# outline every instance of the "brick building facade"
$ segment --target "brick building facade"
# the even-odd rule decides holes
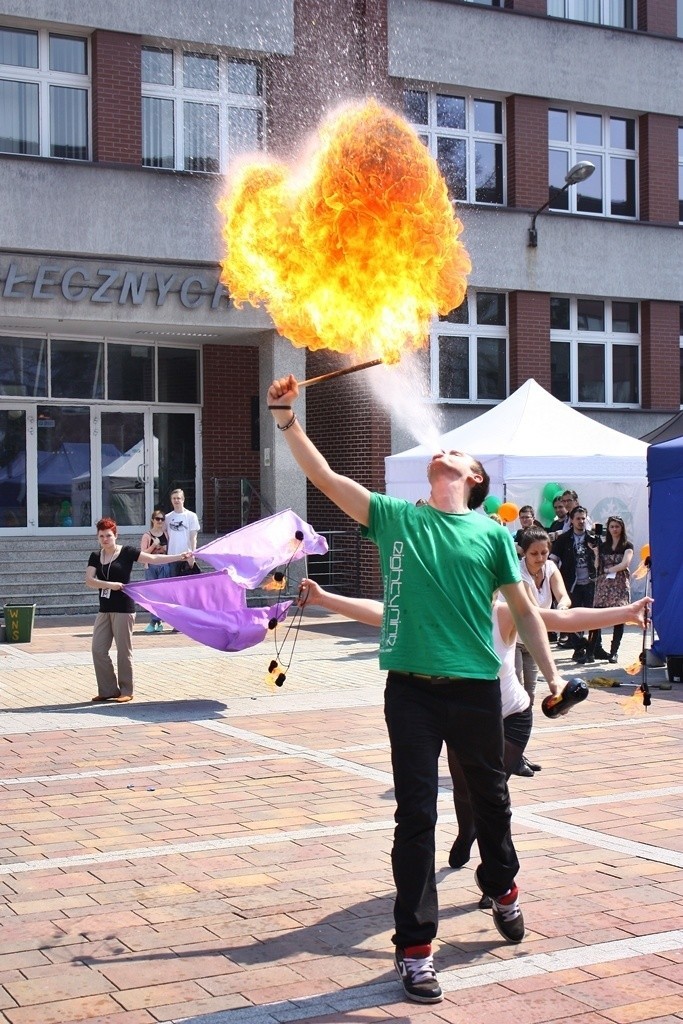
[[[88,5],[88,25],[61,20],[46,0],[26,6],[17,0],[0,0],[0,158],[5,186],[0,202],[0,427],[6,444],[0,467],[0,535],[89,532],[99,514],[115,512],[124,530],[137,533],[170,486],[181,484],[210,532],[236,528],[246,517],[291,505],[320,529],[336,532],[354,581],[367,594],[380,592],[374,555],[341,514],[300,480],[263,410],[264,389],[275,374],[313,375],[340,363],[334,353],[303,353],[278,336],[264,311],[234,307],[217,283],[222,247],[216,204],[232,159],[255,148],[285,159],[294,155],[323,115],[341,102],[371,95],[405,114],[437,158],[457,202],[474,266],[466,306],[433,326],[430,342],[430,399],[446,430],[465,423],[533,377],[548,390],[610,426],[639,437],[683,406],[682,311],[683,106],[678,86],[683,68],[683,27],[677,0],[625,0],[620,4],[597,3],[595,24],[579,20],[584,7],[573,0],[286,0],[234,0],[228,18],[218,0],[202,0],[190,14],[180,1]],[[384,457],[415,442],[359,374],[333,389],[312,388],[305,399],[308,431],[335,467],[377,490],[384,487]],[[567,168],[582,159],[595,163],[592,178],[558,196]],[[139,452],[137,473],[122,484],[110,468],[132,451]],[[538,247],[526,244],[531,215],[550,199],[552,208],[538,214]],[[44,469],[58,467],[56,484]]]

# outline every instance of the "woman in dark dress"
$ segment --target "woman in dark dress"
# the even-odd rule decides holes
[[[141,551],[139,547],[120,545],[117,539],[117,524],[111,518],[103,518],[96,525],[100,551],[91,553],[86,571],[85,586],[99,591],[99,612],[95,621],[92,642],[92,655],[99,694],[92,698],[93,702],[113,701],[123,703],[133,700],[132,634],[135,615],[135,603],[123,591],[123,586],[129,582],[134,562],[163,565],[187,559],[191,552],[173,555],[157,555]],[[113,642],[116,642],[118,679],[109,652]]]

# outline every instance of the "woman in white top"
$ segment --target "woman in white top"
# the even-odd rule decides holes
[[[499,676],[505,741],[504,770],[508,779],[520,761],[530,734],[532,722],[531,699],[516,675],[514,662],[517,633],[512,614],[502,598],[493,604],[493,632],[494,648],[501,661]],[[643,628],[645,611],[652,599],[644,598],[637,602],[621,608],[591,609],[581,608],[561,610],[541,609],[541,616],[548,628],[566,631],[595,628],[622,622],[634,622]],[[369,599],[355,599],[332,594],[324,590],[314,580],[302,579],[299,589],[299,606],[313,604],[372,626],[382,626],[383,602]],[[458,826],[458,834],[449,854],[449,865],[453,868],[460,868],[469,860],[471,847],[476,835],[465,777],[455,755],[448,749],[448,762],[453,784],[453,797]]]
[[[550,609],[554,601],[558,610],[568,609],[571,604],[562,576],[556,564],[549,560],[550,542],[548,535],[542,528],[533,528],[525,530],[518,540],[523,553],[519,564],[522,578],[531,588],[538,606],[543,609]],[[516,651],[516,671],[533,705],[538,672],[538,668],[530,653],[522,643],[518,640]]]

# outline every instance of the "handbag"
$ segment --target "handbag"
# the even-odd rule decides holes
[[[186,561],[184,561],[179,564],[179,575],[184,577],[185,576],[200,574],[203,572],[196,561],[191,567]]]

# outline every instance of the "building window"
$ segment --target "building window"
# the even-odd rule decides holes
[[[90,91],[88,41],[85,37],[52,33],[42,30],[27,30],[0,26],[0,152],[78,160],[89,160],[89,121]]]
[[[479,401],[497,402],[507,397],[507,351],[508,347],[507,316],[507,296],[503,293],[470,290],[461,306],[440,318],[433,327],[431,334],[432,372],[432,394],[440,400],[472,402]]]
[[[639,358],[640,344],[638,303],[633,301],[573,298],[556,296],[550,298],[551,328],[551,392],[557,399],[573,404],[639,406]]]
[[[683,222],[683,126],[679,126],[678,131],[678,186],[679,208],[679,222]]]
[[[606,216],[636,218],[637,212],[636,119],[606,113],[549,109],[549,184],[552,209]],[[553,191],[562,188],[568,168],[581,161],[589,161],[595,165],[595,172],[584,181],[558,195]]]
[[[631,29],[635,29],[634,8],[634,0],[548,0],[548,15],[558,18],[608,26]]]
[[[0,396],[122,402],[167,403],[197,405],[201,403],[200,348],[107,341],[77,340],[48,337],[0,336]]]
[[[240,154],[261,149],[263,145],[263,78],[260,66],[252,61],[233,59],[221,54],[142,47],[142,100],[143,166],[217,173],[225,171],[231,159]]]
[[[404,113],[436,160],[447,183],[451,198],[461,202],[488,204],[505,204],[505,196],[503,104],[500,100],[476,96],[447,94],[434,90],[406,89],[404,93]]]

